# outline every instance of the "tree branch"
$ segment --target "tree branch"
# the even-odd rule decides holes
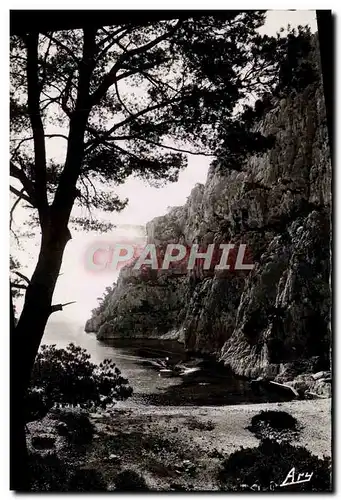
[[[116,37],[122,30],[124,31],[128,30],[126,27],[126,25],[122,25],[124,26],[121,26],[116,30],[114,32],[110,33],[103,27],[101,28],[102,30],[107,36],[102,40],[98,43],[98,47],[102,46],[103,45],[113,37]],[[104,48],[103,50],[105,50]]]
[[[114,83],[116,79],[116,75],[118,71],[122,66],[123,63],[127,61],[132,57],[147,51],[154,47],[164,40],[170,37],[179,27],[183,22],[179,20],[170,30],[163,34],[146,44],[136,48],[129,51],[124,52],[118,59],[109,72],[106,74],[101,83],[96,90],[92,93],[90,97],[93,105],[98,103],[108,90]]]
[[[162,90],[164,90],[160,88],[163,86],[169,87],[168,88],[171,90],[176,94],[180,93],[179,92],[179,89],[177,89],[172,86],[167,82],[158,80],[155,77],[144,71],[140,71],[141,74],[155,86],[160,89]],[[183,85],[184,81],[185,73],[184,74],[182,85]]]
[[[69,109],[67,105],[69,98],[71,94],[72,81],[73,77],[73,72],[71,72],[66,82],[65,88],[61,94],[61,105],[62,109],[67,116],[69,117],[71,116],[71,112]]]
[[[52,41],[51,37],[50,39],[49,37],[49,41],[47,49],[44,56],[44,62],[42,66],[43,68],[43,73],[40,84],[40,89],[42,90],[44,86],[46,79],[46,73],[47,65],[46,67],[47,59],[48,57],[50,52]]]
[[[25,275],[24,275],[18,271],[13,271],[14,273],[15,274],[25,281],[29,286],[31,282]]]
[[[18,245],[19,246],[20,246],[20,242],[18,237],[14,230],[11,228],[10,229],[10,230],[14,237]]]
[[[14,156],[18,150],[23,143],[29,141],[34,140],[34,136],[30,136],[32,137],[28,137],[21,139],[14,139],[16,138],[11,139],[11,142],[18,141],[19,141],[19,143],[16,147],[13,153]],[[68,138],[66,135],[60,134],[44,134],[44,137],[47,138],[62,138],[66,140],[68,140]]]
[[[167,39],[168,38],[181,26],[182,22],[183,21],[179,20],[177,22],[172,28],[162,35],[142,46],[140,46],[125,53],[124,57],[124,61],[131,57],[142,53],[147,51],[152,48],[158,44],[162,41]]]
[[[202,156],[213,157],[216,155],[208,153],[197,151],[193,151],[181,148],[174,147],[170,146],[154,141],[148,139],[140,136],[122,136],[121,138],[119,137],[113,137],[106,140],[119,140],[117,139],[126,140],[133,140],[137,139],[148,143],[159,147],[178,152],[198,156]]]
[[[35,190],[34,185],[31,180],[27,177],[24,171],[13,163],[13,161],[10,161],[10,176],[11,176],[19,180],[25,189],[31,201],[30,202],[34,207],[36,206],[35,195]]]
[[[72,50],[61,42],[51,34],[47,33],[42,33],[44,36],[51,40],[58,46],[63,50],[68,53],[68,54],[77,64],[80,62],[78,58],[77,58]]]
[[[62,311],[65,306],[76,303],[76,301],[72,301],[67,303],[54,305],[51,306],[51,313],[58,311]]]
[[[27,286],[22,284],[18,283],[11,282],[11,287],[15,288],[22,289],[26,290],[27,288]]]
[[[27,286],[22,284],[18,283],[11,282],[11,286],[12,288],[16,288],[26,290],[27,288]]]
[[[105,47],[103,49],[99,54],[97,58],[97,60],[101,59],[101,57],[107,53],[113,45],[118,44],[119,41],[131,31],[132,31],[132,27],[130,30],[126,28],[121,27],[112,34],[109,34],[104,41],[97,45],[101,45],[108,41],[112,38],[112,39],[109,44]],[[123,33],[120,34],[118,33],[123,29]],[[115,36],[118,35],[119,34],[119,36]]]
[[[171,99],[167,101],[161,102],[143,109],[120,122],[114,125],[100,136],[93,142],[87,143],[85,146],[89,148],[85,150],[87,154],[90,151],[104,140],[106,140],[115,130],[136,120],[137,118],[157,109],[160,109],[176,102],[180,100],[180,97],[175,99]]]
[[[10,213],[10,229],[12,229],[13,218],[13,214],[16,207],[19,203],[21,199],[23,199],[25,189],[23,188],[19,193],[19,194],[16,200],[11,208]]]
[[[114,148],[119,150],[120,151],[124,154],[131,157],[137,159],[135,160],[140,160],[143,158],[141,158],[137,155],[134,153],[130,151],[128,151],[121,147],[115,144],[114,147]]]
[[[56,97],[52,97],[47,94],[43,91],[42,90],[42,94],[46,96],[46,99],[42,100],[41,103],[45,105],[43,106],[41,106],[41,111],[43,111],[47,109],[50,105],[59,101],[61,97],[61,95],[60,95]],[[47,104],[44,104],[45,102]]]
[[[86,192],[86,196],[83,197],[85,201],[85,204],[89,213],[90,217],[92,217],[91,210],[90,199],[90,195],[88,187],[84,180],[82,176],[80,177],[80,181],[84,187]],[[85,177],[86,179],[86,176]]]
[[[90,82],[94,67],[94,58],[96,54],[97,48],[95,41],[96,35],[96,28],[84,28],[84,32],[83,53],[82,60],[79,64],[79,75],[75,108],[70,117],[68,144],[65,163],[54,198],[52,205],[52,215],[56,223],[62,228],[66,228],[69,220],[71,211],[77,194],[76,184],[80,173],[84,155],[84,137],[89,115],[91,108],[91,103],[89,97]]]
[[[118,85],[117,81],[115,81],[114,86],[115,84],[115,89],[117,97],[118,100],[122,107],[126,112],[129,116],[133,116],[133,113],[131,112],[130,111],[125,104],[122,99],[119,92]]]
[[[22,199],[26,201],[33,206],[34,206],[31,199],[26,195],[23,192],[23,190],[19,191],[15,188],[12,186],[10,186],[10,191],[17,196],[18,196],[18,200],[19,202],[21,198]],[[12,208],[13,210],[13,207]]]
[[[34,141],[34,154],[35,188],[35,197],[37,204],[41,225],[48,208],[46,170],[46,154],[44,133],[44,129],[40,113],[40,89],[38,73],[39,69],[38,62],[38,43],[39,37],[38,33],[33,33],[26,36],[27,58],[27,80],[28,108]]]

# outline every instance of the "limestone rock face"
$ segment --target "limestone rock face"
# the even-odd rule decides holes
[[[115,338],[156,338],[169,332],[182,323],[179,317],[179,310],[181,309],[185,290],[185,278],[177,278],[176,283],[166,274],[162,275],[153,271],[145,275],[133,270],[131,265],[121,270],[117,284],[111,294],[107,297],[101,311],[95,314],[86,324],[85,331],[90,332],[97,332],[98,339]]]
[[[237,374],[252,377],[262,375],[275,377],[285,363],[317,356],[329,360],[330,326],[330,246],[331,168],[322,84],[314,82],[301,93],[276,101],[257,124],[257,128],[265,135],[273,134],[276,140],[272,149],[262,154],[250,156],[241,171],[230,170],[223,173],[217,168],[210,167],[206,184],[195,186],[184,206],[172,208],[166,215],[156,218],[147,224],[147,242],[161,245],[180,242],[188,245],[197,242],[204,246],[210,243],[223,243],[246,244],[255,266],[251,271],[194,271],[178,270],[139,272],[129,267],[122,270],[117,285],[107,301],[106,306],[96,313],[86,325],[87,331],[96,331],[99,338],[122,337],[160,337],[170,331],[178,330],[187,350],[214,354]]]

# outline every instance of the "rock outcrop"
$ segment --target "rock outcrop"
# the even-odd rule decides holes
[[[301,92],[279,100],[272,99],[272,106],[257,123],[256,128],[266,136],[272,134],[276,139],[273,147],[265,153],[250,156],[240,171],[231,170],[223,172],[217,167],[210,167],[206,184],[195,186],[184,206],[171,209],[168,214],[158,217],[147,224],[147,241],[161,245],[178,242],[190,245],[197,241],[203,246],[212,243],[244,243],[251,252],[255,268],[250,271],[210,271],[182,273],[177,270],[140,272],[132,270],[132,264],[122,270],[116,287],[85,327],[87,331],[96,331],[99,338],[122,337],[159,337],[178,332],[188,351],[213,354],[240,375],[251,377],[261,376],[277,377],[288,364],[311,359],[317,360],[312,370],[325,369],[318,364],[328,364],[330,343],[330,253],[331,167],[322,83],[314,81]]]

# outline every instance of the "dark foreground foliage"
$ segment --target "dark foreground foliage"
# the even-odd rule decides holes
[[[107,405],[113,404],[118,400],[123,400],[132,395],[132,389],[128,384],[128,380],[121,376],[121,372],[115,365],[112,360],[106,359],[98,365],[90,362],[90,356],[85,349],[70,343],[67,347],[58,349],[55,345],[48,346],[43,345],[36,358],[31,380],[31,385],[27,394],[26,403],[27,413],[26,422],[43,418],[54,405],[68,405],[74,407],[79,406],[86,409],[106,408]]]
[[[252,417],[251,424],[248,429],[260,439],[274,439],[278,441],[282,441],[284,440],[291,441],[298,437],[301,428],[296,419],[287,412],[281,411],[265,410],[267,411],[262,411],[258,414]]]
[[[288,413],[283,411],[265,410],[267,411],[262,411],[258,414],[252,417],[251,424],[252,426],[256,426],[260,422],[265,422],[269,424],[273,428],[279,430],[288,429],[293,430],[297,428],[298,424],[296,419]]]
[[[87,469],[79,469],[75,471],[70,479],[68,491],[73,492],[102,492],[107,490],[106,485],[103,480],[100,472],[94,469]]]
[[[39,453],[31,453],[29,456],[29,472],[31,483],[31,490],[37,492],[64,492],[68,491],[68,485],[69,481],[70,469],[65,466],[65,462],[58,457],[55,452],[44,456]]]
[[[94,434],[95,428],[91,422],[87,413],[83,412],[64,412],[66,411],[60,413],[59,418],[60,421],[65,424],[65,427],[59,427],[59,433],[62,434],[65,429],[65,436],[69,444],[82,445],[91,442]],[[62,433],[60,431],[63,429]]]
[[[136,472],[132,470],[125,470],[118,474],[115,481],[115,491],[146,491],[149,489],[143,477]]]
[[[125,470],[117,474],[112,485],[107,484],[101,472],[97,469],[86,467],[82,467],[66,461],[60,458],[54,453],[43,456],[37,453],[30,454],[30,473],[32,484],[32,491],[39,492],[93,492],[116,491],[124,491],[128,492],[139,491],[148,491],[149,489],[143,477],[133,470]]]
[[[31,481],[31,490],[37,492],[93,492],[106,491],[106,485],[99,471],[93,469],[81,468],[66,462],[54,453],[43,456],[37,453],[30,455],[30,461],[29,466]]]
[[[290,492],[319,491],[323,492],[331,491],[331,461],[329,457],[320,459],[303,447],[295,447],[288,443],[278,443],[272,440],[265,440],[256,448],[243,448],[233,453],[223,463],[223,469],[219,474],[222,490],[229,491],[238,491],[250,489],[253,485],[257,485],[261,491],[279,491]],[[309,482],[281,487],[279,486],[285,479],[294,466],[296,480],[299,473],[313,474]]]

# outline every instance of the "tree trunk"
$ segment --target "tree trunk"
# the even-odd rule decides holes
[[[50,237],[43,236],[40,253],[37,265],[26,293],[24,306],[18,323],[11,332],[11,364],[10,368],[11,384],[11,475],[11,489],[19,491],[29,491],[28,459],[25,432],[25,417],[24,398],[29,385],[32,370],[48,319],[51,313],[52,297],[60,269],[64,250],[70,233],[66,230]]]
[[[25,432],[25,422],[21,421],[23,414],[23,401],[20,405],[13,387],[16,375],[16,369],[15,348],[13,344],[15,325],[15,317],[12,292],[10,287],[10,380],[11,382],[10,401],[10,486],[11,490],[23,491],[27,491],[29,488],[28,474],[27,476],[28,467],[26,441]]]
[[[27,51],[27,67],[28,105],[34,140],[35,166],[35,194],[42,233],[41,247],[37,265],[26,291],[24,306],[19,321],[14,330],[11,340],[11,469],[11,488],[18,490],[26,489],[28,476],[25,434],[25,419],[24,398],[30,383],[31,373],[48,319],[51,313],[52,297],[60,270],[65,246],[70,237],[70,233],[67,227],[71,211],[77,194],[76,187],[84,155],[84,135],[91,107],[89,96],[90,81],[94,67],[93,63],[96,47],[95,40],[96,28],[84,29],[83,59],[79,65],[79,75],[76,106],[70,120],[67,155],[52,205],[48,204],[46,185],[46,156],[44,138],[44,129],[40,114],[39,102],[40,94],[38,71],[38,46],[39,38],[37,33],[29,35],[26,39]]]
[[[22,409],[23,407],[23,401],[20,401],[19,398],[13,395],[13,385],[11,388],[11,399],[10,438],[10,489],[12,490],[25,492],[26,491],[30,491],[30,484],[28,466],[28,455],[26,442],[24,413]]]

